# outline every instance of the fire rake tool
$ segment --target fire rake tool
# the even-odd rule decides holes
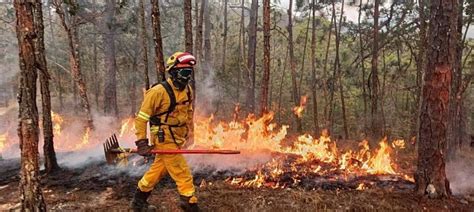
[[[126,157],[126,153],[137,153],[137,150],[132,148],[124,148],[120,147],[117,137],[114,133],[111,137],[109,137],[103,145],[104,147],[104,151],[107,163],[110,164],[114,164],[118,163]],[[194,149],[190,150],[184,149],[180,149],[176,150],[152,150],[150,154],[240,154],[240,151],[234,150],[206,150],[200,149],[196,150]]]

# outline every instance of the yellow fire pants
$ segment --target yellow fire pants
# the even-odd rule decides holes
[[[160,180],[160,179],[168,173],[175,182],[176,183],[179,194],[185,196],[190,197],[194,195],[195,189],[193,183],[193,178],[191,172],[183,155],[177,154],[175,155],[156,155],[154,162],[138,183],[138,186],[141,191],[146,192],[152,191],[154,187]]]

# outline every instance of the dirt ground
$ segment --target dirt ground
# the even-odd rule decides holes
[[[468,195],[455,196],[448,200],[430,200],[412,194],[412,185],[403,188],[377,187],[364,190],[346,189],[325,189],[317,188],[313,189],[291,188],[278,189],[264,188],[243,188],[231,185],[222,178],[217,178],[210,176],[204,176],[207,172],[195,173],[195,181],[202,211],[299,211],[348,210],[365,211],[369,210],[388,211],[418,211],[422,210],[435,211],[474,211],[474,194]],[[92,163],[87,166],[75,169],[67,169],[42,180],[44,196],[49,210],[54,211],[127,211],[129,201],[139,176],[132,176],[119,172],[113,172],[102,163]],[[18,177],[18,160],[2,160],[0,164],[0,211],[16,210],[19,206]],[[173,182],[167,176],[153,192],[150,202],[155,205],[162,211],[181,211],[178,207],[178,196]]]

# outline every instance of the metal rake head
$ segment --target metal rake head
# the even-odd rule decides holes
[[[120,147],[119,144],[116,134],[113,134],[112,136],[107,139],[106,140],[104,144],[103,143],[104,149],[105,157],[108,164],[115,164],[118,157],[118,154],[113,152],[112,150],[114,149],[118,149]]]

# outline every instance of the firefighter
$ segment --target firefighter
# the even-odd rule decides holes
[[[146,93],[140,109],[135,119],[135,124],[137,140],[136,142],[138,153],[143,156],[149,156],[152,149],[163,150],[173,150],[180,149],[185,142],[188,136],[188,130],[191,124],[193,111],[192,104],[192,90],[189,84],[192,77],[193,67],[196,63],[195,57],[189,53],[185,52],[177,52],[168,58],[165,72],[169,73],[170,77],[164,81],[151,87]],[[177,188],[180,195],[180,207],[185,211],[198,211],[197,199],[190,169],[185,159],[182,154],[166,155],[161,154],[155,156],[154,161],[149,169],[139,181],[133,198],[130,204],[131,209],[135,211],[145,211],[156,210],[156,207],[148,204],[147,200],[151,192],[160,179],[167,174],[176,182]],[[147,137],[147,122],[150,126],[150,133],[149,140]]]

